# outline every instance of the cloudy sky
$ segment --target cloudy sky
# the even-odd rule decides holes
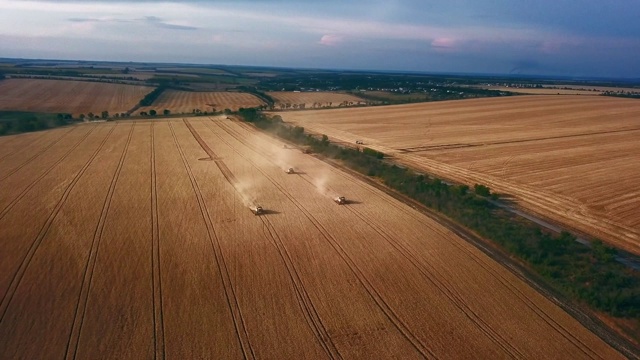
[[[0,0],[0,57],[167,62],[295,67],[481,73],[501,73],[640,78],[640,0],[321,0],[240,0],[106,1]]]

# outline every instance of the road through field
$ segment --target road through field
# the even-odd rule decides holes
[[[248,126],[222,117],[114,122],[75,127],[48,151],[0,182],[0,189],[13,178],[29,179],[28,186],[16,189],[22,196],[8,192],[4,204],[14,203],[0,220],[0,253],[7,254],[0,263],[0,358],[169,358],[302,358],[539,358],[614,359],[622,356],[557,306],[493,260],[432,219],[359,180],[295,149],[284,149],[281,143]],[[27,158],[16,153],[5,158],[11,164],[22,164]],[[267,212],[255,217],[248,207],[259,203]],[[346,195],[350,203],[339,207],[331,198]],[[284,173],[291,166],[296,174]]]
[[[440,177],[471,185],[478,183],[486,185],[497,192],[513,196],[519,205],[543,217],[601,239],[633,253],[640,254],[640,191],[636,185],[640,177],[636,154],[640,153],[640,143],[636,140],[640,131],[640,103],[632,99],[574,96],[519,96],[506,98],[497,98],[352,109],[282,113],[284,119],[316,133],[326,134],[335,141],[354,146],[357,140],[363,141],[365,146],[384,152],[398,162]]]

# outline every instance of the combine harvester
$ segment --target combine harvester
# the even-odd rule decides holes
[[[339,205],[343,205],[347,203],[347,201],[345,197],[343,196],[339,196],[335,198],[334,197],[334,202],[335,202]]]
[[[287,169],[286,172],[288,174],[295,174],[295,170],[291,167]]]
[[[254,215],[263,215],[264,213],[264,211],[262,207],[258,205],[253,205],[255,206],[250,206],[250,209]]]

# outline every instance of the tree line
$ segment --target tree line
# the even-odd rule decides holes
[[[72,115],[64,113],[58,114],[40,114],[25,112],[8,112],[0,112],[0,135],[5,135],[44,130],[68,124],[73,121]]]
[[[146,95],[145,96],[144,98],[140,100],[139,105],[142,106],[150,106],[167,88],[167,86],[163,85],[157,87],[152,91]]]

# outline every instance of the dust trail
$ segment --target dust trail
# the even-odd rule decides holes
[[[256,134],[245,135],[244,136],[249,143],[259,145],[260,148],[264,149],[264,153],[269,155],[267,157],[260,157],[254,160],[258,165],[271,166],[275,165],[282,170],[285,171],[291,168],[297,169],[292,153],[293,149],[278,146],[266,141]]]
[[[252,179],[241,178],[236,180],[236,182],[232,184],[236,191],[239,195],[241,200],[245,206],[250,207],[258,205],[258,199],[251,194],[255,194],[255,187],[256,183]]]
[[[321,171],[318,175],[313,177],[313,184],[315,185],[316,189],[321,195],[325,196],[336,197],[335,191],[331,190],[328,186],[331,176],[330,172],[326,171]]]
[[[277,165],[279,167],[284,171],[290,168],[296,168],[295,164],[293,164],[291,153],[291,150],[283,148],[275,148],[273,152],[274,157],[274,161]]]

